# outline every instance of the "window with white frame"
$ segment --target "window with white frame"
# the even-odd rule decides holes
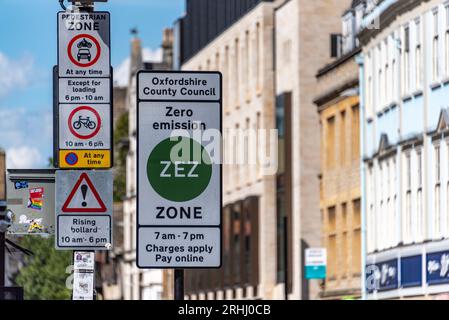
[[[346,53],[350,52],[353,48],[353,26],[354,22],[352,21],[354,20],[352,11],[344,17],[343,24],[342,36],[343,44],[343,52]]]
[[[415,77],[416,81],[415,83],[416,89],[421,89],[422,87],[422,62],[421,37],[422,39],[421,22],[419,17],[415,21],[415,44],[416,42],[415,49]]]
[[[425,237],[425,227],[424,229],[425,222],[425,218],[423,208],[423,157],[421,148],[416,148],[417,170],[417,197],[416,201],[417,223],[416,231],[417,233],[416,238],[417,242],[423,241]]]
[[[441,223],[440,225],[441,217],[441,162],[440,164],[441,158],[441,149],[439,144],[434,144],[434,170],[435,178],[434,176],[435,181],[434,192],[434,222],[433,226],[434,234],[434,238],[439,238],[441,235]]]
[[[439,58],[439,23],[438,19],[439,15],[438,8],[437,8],[432,11],[433,18],[432,16],[432,20],[433,24],[432,31],[433,35],[432,54],[432,80],[434,81],[438,81],[440,76],[439,73],[439,63],[440,65]]]
[[[405,163],[405,210],[403,220],[403,234],[402,238],[404,243],[411,243],[411,231],[412,229],[411,222],[412,206],[411,208],[412,196],[412,182],[411,159],[411,154],[410,150],[407,150],[404,157]]]
[[[407,24],[404,28],[404,39],[403,44],[404,42],[403,53],[403,94],[405,94],[409,93],[410,87],[410,28]]]
[[[446,3],[445,6],[445,46],[444,50],[445,64],[445,77],[449,77],[449,3]]]
[[[368,205],[367,224],[367,240],[368,238],[367,248],[368,252],[374,251],[376,246],[375,241],[375,229],[374,206],[374,196],[375,192],[374,188],[373,165],[369,165],[367,173],[367,201]]]

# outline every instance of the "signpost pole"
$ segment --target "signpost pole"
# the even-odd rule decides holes
[[[289,278],[288,253],[288,218],[286,215],[284,218],[284,270],[284,281],[285,283],[284,288],[284,292],[285,300],[288,300],[289,284]]]
[[[6,239],[5,238],[5,233],[1,232],[0,233],[0,301],[4,300],[5,279],[5,262],[6,264],[5,257],[5,243]]]
[[[174,274],[174,299],[178,301],[180,301],[184,300],[184,269],[175,269]]]

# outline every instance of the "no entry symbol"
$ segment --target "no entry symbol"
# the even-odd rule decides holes
[[[98,133],[101,127],[101,118],[98,112],[94,108],[87,106],[80,106],[72,111],[69,116],[68,122],[68,126],[71,133],[76,137],[83,140],[88,139],[95,137]]]

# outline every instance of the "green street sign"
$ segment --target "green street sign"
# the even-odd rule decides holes
[[[211,160],[207,152],[204,147],[193,139],[183,137],[167,138],[161,142],[155,147],[151,153],[147,163],[147,174],[149,182],[155,191],[163,198],[172,201],[179,202],[183,202],[195,199],[202,194],[209,184],[212,176],[212,169]]]

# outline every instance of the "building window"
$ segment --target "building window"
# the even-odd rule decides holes
[[[412,181],[411,162],[411,155],[408,151],[405,156],[406,178],[406,191],[405,200],[406,200],[405,207],[404,226],[403,237],[403,241],[408,244],[411,240],[412,221],[411,217],[412,213],[411,200],[412,193],[411,186]]]
[[[445,7],[445,20],[446,18],[445,25],[445,76],[448,77],[449,77],[449,4],[446,4]]]
[[[238,204],[233,205],[232,216],[232,248],[233,252],[232,253],[232,264],[233,284],[238,285],[241,281],[241,255],[242,257],[241,250],[241,243],[242,239],[241,234],[242,234],[241,215],[241,203],[236,203]]]
[[[403,70],[404,78],[404,90],[403,94],[405,94],[409,93],[410,87],[410,28],[411,27],[407,26],[404,29],[404,72]]]
[[[424,227],[423,204],[423,194],[422,190],[423,186],[422,159],[422,150],[418,148],[416,152],[417,160],[417,203],[416,207],[417,213],[417,241],[419,242],[423,241],[424,237]]]
[[[331,207],[327,209],[328,221],[328,277],[331,279],[335,279],[337,274],[338,263],[337,261],[338,257],[337,246],[337,235],[336,212],[336,207]]]
[[[422,86],[422,63],[421,42],[421,26],[420,19],[417,19],[415,22],[416,45],[415,52],[415,63],[416,71],[415,69],[416,77],[416,89],[420,89]]]
[[[441,193],[440,195],[441,189],[441,152],[440,145],[434,145],[435,155],[435,191],[434,198],[435,196],[434,229],[434,238],[439,238],[441,235]]]
[[[240,94],[240,87],[239,85],[241,80],[240,69],[239,41],[237,38],[235,41],[234,62],[234,72],[233,70],[234,76],[234,84],[235,92],[234,90],[235,101],[234,101],[236,106],[238,106],[240,102],[239,96]]]
[[[342,229],[342,239],[341,250],[342,264],[342,268],[341,272],[343,277],[347,277],[349,274],[350,259],[349,242],[349,232],[348,227],[349,229],[348,220],[348,214],[347,205],[346,203],[342,203],[341,208],[342,226],[341,231]]]
[[[244,64],[245,62],[244,69],[245,69],[244,74],[244,79],[246,90],[245,94],[248,94],[250,89],[251,73],[250,75],[251,70],[250,65],[251,61],[250,56],[250,35],[249,31],[245,31],[245,46],[244,50],[245,56],[244,54],[245,60]]]
[[[439,15],[438,13],[438,9],[437,9],[433,11],[433,44],[432,48],[433,48],[432,68],[433,72],[432,73],[432,77],[433,81],[438,81],[440,76],[439,73],[439,24],[438,19]]]
[[[260,22],[256,23],[256,33],[254,39],[255,44],[254,47],[253,53],[254,59],[254,72],[256,84],[256,89],[259,90],[260,82],[259,77],[260,71],[259,73],[259,68],[260,60],[259,62],[260,40]]]
[[[357,275],[361,273],[361,206],[360,199],[353,201],[353,219],[352,228],[353,232],[352,247],[352,261],[351,263],[353,267],[353,273]]]
[[[360,159],[360,120],[359,105],[356,105],[351,108],[352,116],[352,126],[351,124],[352,132],[351,138],[352,140],[352,160],[357,161]]]
[[[335,147],[336,143],[335,138],[335,117],[331,117],[327,119],[327,137],[326,141],[327,147],[327,153],[326,151],[327,157],[326,156],[327,161],[327,168],[331,169],[334,168],[335,164]]]
[[[289,293],[292,289],[292,255],[293,251],[292,248],[293,242],[292,244],[291,211],[291,189],[290,184],[287,184],[286,178],[290,178],[290,175],[282,174],[277,176],[277,211],[276,215],[277,225],[277,230],[276,234],[277,238],[277,283],[285,283],[286,278],[285,276],[286,265],[285,263],[287,257],[288,260],[288,281]],[[287,231],[287,244],[285,241],[285,235]],[[286,250],[288,256],[286,257]]]
[[[340,164],[343,168],[346,164],[346,113],[347,112],[343,111],[340,114],[341,123],[340,124],[340,145],[339,143],[340,149]]]

